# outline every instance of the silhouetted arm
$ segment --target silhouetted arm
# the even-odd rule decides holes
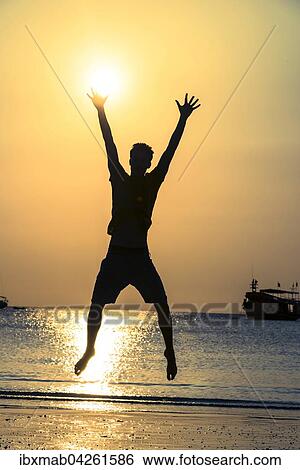
[[[189,101],[188,99],[188,95],[186,92],[184,102],[182,105],[176,100],[177,105],[180,112],[180,116],[178,122],[169,142],[168,146],[162,155],[157,166],[155,170],[160,172],[163,177],[165,176],[169,168],[172,159],[178,146],[184,131],[185,126],[188,118],[192,113],[196,109],[200,106],[200,104],[196,105],[199,100],[193,96]]]
[[[110,126],[105,113],[104,104],[107,98],[108,97],[103,97],[98,94],[93,92],[93,96],[88,95],[92,101],[98,112],[99,122],[103,138],[105,143],[106,151],[108,159],[108,166],[110,174],[116,172],[122,177],[126,173],[119,160],[117,148],[114,141]]]

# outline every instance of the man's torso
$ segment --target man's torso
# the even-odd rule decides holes
[[[132,176],[124,172],[123,178],[118,174],[111,174],[110,180],[112,185],[112,218],[108,227],[108,234],[112,235],[111,245],[131,247],[147,247],[147,232],[152,223],[151,218],[158,191],[163,181],[163,177],[156,167],[152,172],[147,173],[143,176]]]

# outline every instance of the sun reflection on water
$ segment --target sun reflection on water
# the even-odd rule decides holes
[[[88,365],[70,391],[83,392],[87,394],[108,395],[115,394],[117,389],[119,394],[123,394],[118,385],[118,381],[126,379],[127,375],[128,363],[127,357],[131,355],[131,361],[137,351],[141,347],[140,338],[137,338],[139,329],[125,324],[117,324],[118,316],[115,316],[113,312],[106,312],[104,316],[102,324],[98,334],[96,345],[96,354],[90,361]],[[85,348],[86,340],[86,322],[83,320],[77,330],[74,339],[79,356]]]

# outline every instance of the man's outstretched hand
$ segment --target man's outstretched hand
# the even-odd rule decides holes
[[[194,110],[201,106],[201,103],[197,104],[199,100],[192,96],[192,98],[188,99],[188,93],[186,93],[185,96],[184,103],[180,104],[178,100],[175,100],[179,110],[181,117],[185,118],[186,119],[191,115]]]
[[[87,93],[87,96],[90,98],[97,110],[99,110],[103,108],[106,100],[107,98],[107,96],[103,96],[99,94],[92,89],[92,95],[91,95]]]

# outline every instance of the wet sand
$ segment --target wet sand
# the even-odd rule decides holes
[[[198,407],[194,410],[190,411],[185,408],[167,411],[163,408],[156,410],[142,411],[137,408],[129,411],[109,410],[84,410],[56,408],[44,406],[35,407],[25,406],[14,402],[0,401],[0,449],[93,449],[97,450],[106,449],[300,449],[300,411],[291,410],[272,410],[273,419],[265,409],[244,409]]]

